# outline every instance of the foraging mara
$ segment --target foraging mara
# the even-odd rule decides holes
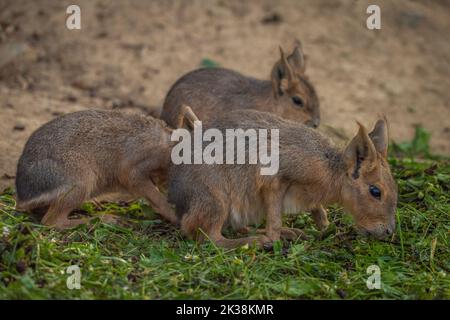
[[[173,210],[157,186],[165,183],[170,162],[170,151],[172,144],[170,137],[172,130],[163,121],[148,116],[124,114],[116,111],[96,110],[89,110],[67,114],[53,120],[36,130],[29,139],[18,162],[16,182],[17,198],[17,209],[32,212],[43,215],[41,223],[61,229],[69,228],[86,222],[91,218],[77,219],[68,219],[69,214],[87,200],[107,192],[122,191],[147,198],[157,213],[169,221],[175,223],[177,219]],[[189,108],[185,107],[181,110],[176,126],[181,128],[185,119],[192,122],[198,120]],[[110,221],[112,217],[104,216],[103,220]]]
[[[388,135],[387,122],[385,118],[379,119],[370,133],[360,123],[358,132],[344,150],[339,150],[330,141],[315,130],[302,124],[284,119],[270,113],[251,110],[237,110],[225,114],[203,127],[216,128],[223,132],[228,128],[255,129],[279,129],[279,171],[272,175],[260,175],[260,164],[221,164],[171,165],[169,173],[169,201],[176,205],[176,211],[181,223],[181,229],[187,236],[201,240],[207,237],[220,246],[231,248],[254,242],[258,245],[284,238],[290,239],[302,236],[301,230],[282,227],[282,213],[297,213],[301,210],[316,209],[311,212],[315,221],[319,228],[327,227],[328,223],[326,212],[322,207],[333,203],[340,204],[353,215],[356,224],[362,233],[382,238],[392,234],[395,228],[395,217],[397,198],[397,188],[387,161]],[[238,231],[252,224],[260,223],[265,219],[265,229],[259,231],[260,235],[235,239],[224,238],[222,232],[225,227],[229,226]]]

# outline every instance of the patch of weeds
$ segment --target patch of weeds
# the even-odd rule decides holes
[[[390,151],[392,155],[399,157],[417,157],[434,158],[438,157],[431,155],[430,150],[429,143],[431,135],[427,130],[420,125],[415,126],[415,133],[413,139],[410,141],[398,143],[395,142],[393,143]]]
[[[217,62],[213,60],[208,58],[205,58],[201,60],[200,67],[205,68],[216,68],[220,67],[220,66]]]

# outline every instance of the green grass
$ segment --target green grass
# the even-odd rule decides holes
[[[353,232],[351,217],[343,214],[339,208],[330,208],[331,227],[323,236],[314,228],[310,215],[301,215],[285,223],[305,230],[312,239],[286,245],[277,244],[273,251],[258,251],[251,247],[232,250],[218,249],[210,243],[199,245],[182,237],[177,230],[158,220],[150,208],[140,201],[128,205],[106,204],[100,209],[89,203],[84,205],[83,211],[93,214],[112,213],[124,216],[124,224],[120,226],[109,225],[96,222],[63,232],[57,232],[33,222],[31,218],[14,210],[15,203],[12,192],[6,192],[0,196],[0,252],[0,298],[39,299],[43,298],[126,299],[197,299],[201,298],[234,299],[301,299],[305,298],[348,299],[388,298],[397,299],[450,299],[450,195],[450,164],[448,160],[427,160],[418,162],[408,159],[391,159],[391,165],[399,186],[398,227],[392,239],[383,242],[362,237]],[[66,269],[71,265],[79,265],[81,269],[81,290],[68,290]],[[381,268],[381,289],[369,290],[366,285],[367,269],[373,263]]]
[[[217,63],[217,62],[213,60],[208,58],[203,58],[200,63],[200,67],[205,68],[217,68],[221,66]]]

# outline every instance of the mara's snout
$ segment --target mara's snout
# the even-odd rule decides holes
[[[393,234],[395,230],[395,225],[393,226],[389,226],[381,224],[374,226],[374,228],[370,229],[363,228],[359,228],[360,233],[366,236],[370,236],[380,240],[385,239]]]

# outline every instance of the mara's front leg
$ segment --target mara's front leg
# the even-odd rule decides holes
[[[266,210],[266,224],[265,233],[268,238],[273,241],[279,240],[282,234],[282,217],[283,201],[284,197],[287,187],[282,185],[278,180],[272,182],[270,186],[263,192]]]
[[[329,225],[329,222],[327,217],[327,213],[326,209],[324,209],[322,205],[320,205],[316,208],[311,210],[312,217],[315,223],[317,228],[321,231],[322,231],[326,230]]]

